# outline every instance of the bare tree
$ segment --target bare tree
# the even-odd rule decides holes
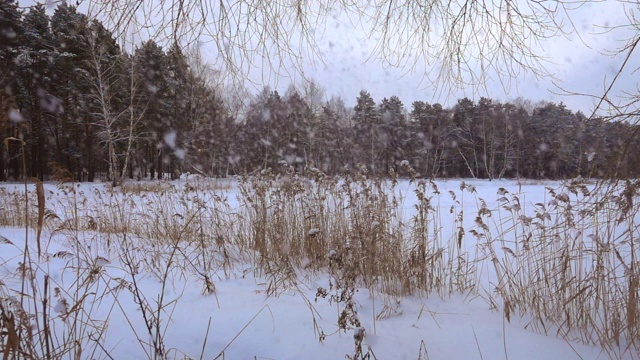
[[[137,134],[136,130],[144,115],[147,104],[135,104],[134,101],[140,101],[137,92],[139,86],[134,75],[134,62],[119,51],[109,54],[105,49],[105,45],[100,43],[101,39],[99,32],[105,30],[99,25],[94,23],[88,37],[89,57],[89,70],[86,77],[93,88],[92,96],[97,106],[97,111],[93,114],[96,119],[94,123],[99,129],[106,147],[109,173],[108,178],[113,186],[119,185],[126,175],[130,163],[134,145],[137,140]],[[126,89],[127,93],[126,98],[129,104],[116,105],[118,89]],[[126,66],[129,66],[129,76],[126,76]],[[120,154],[119,148],[124,148]],[[129,83],[126,83],[128,77]]]
[[[426,77],[440,89],[484,84],[489,77],[497,77],[507,88],[514,78],[525,71],[540,76],[551,76],[544,68],[543,58],[538,51],[540,42],[563,33],[566,27],[558,18],[571,11],[573,2],[555,1],[494,1],[456,0],[452,1],[376,0],[365,1],[329,0],[321,2],[277,0],[221,1],[187,0],[165,0],[132,2],[127,0],[90,0],[90,12],[113,26],[116,32],[125,32],[133,24],[143,24],[150,37],[161,37],[185,44],[212,43],[216,51],[216,67],[233,77],[245,79],[253,68],[268,69],[270,74],[303,74],[302,67],[303,60],[322,60],[316,34],[326,29],[327,19],[338,17],[351,19],[354,29],[360,29],[360,40],[378,39],[370,58],[381,61],[384,65],[409,70],[426,63]]]
[[[127,122],[126,132],[124,139],[126,142],[126,146],[119,179],[118,180],[118,184],[122,182],[132,161],[133,149],[137,141],[140,134],[136,131],[141,123],[149,105],[149,100],[143,100],[139,95],[139,88],[141,85],[138,81],[135,75],[135,62],[131,58],[127,63],[129,67],[128,71],[129,75],[128,94],[130,101],[126,110]]]
[[[120,75],[115,69],[119,62],[110,59],[113,55],[105,52],[97,33],[98,30],[94,27],[90,32],[87,39],[89,48],[89,70],[85,75],[86,79],[93,87],[92,97],[97,106],[96,111],[92,114],[96,120],[93,124],[101,129],[99,133],[101,134],[107,149],[108,168],[109,170],[108,176],[113,186],[117,186],[119,177],[118,172],[118,160],[116,152],[116,148],[120,135],[117,127],[117,123],[124,113],[114,107],[114,92],[112,89],[117,86],[116,83],[121,81]]]
[[[309,106],[313,114],[318,115],[322,112],[322,108],[326,101],[325,97],[326,95],[326,89],[321,85],[314,79],[309,79],[301,86],[302,90],[302,95]]]

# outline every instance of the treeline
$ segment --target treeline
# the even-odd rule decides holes
[[[486,98],[474,102],[466,98],[460,100],[450,109],[420,101],[414,102],[408,112],[399,97],[384,98],[378,105],[367,91],[360,91],[356,106],[349,112],[339,99],[332,99],[315,111],[293,88],[283,99],[275,92],[264,92],[250,103],[247,121],[240,127],[239,136],[235,142],[243,152],[242,171],[268,167],[275,168],[282,159],[298,168],[314,167],[333,174],[365,167],[370,174],[384,176],[392,169],[401,173],[404,159],[424,177],[527,178],[614,177],[621,178],[636,177],[640,174],[638,126],[624,122],[605,121],[599,118],[588,119],[582,112],[574,113],[563,104],[543,103],[536,106],[521,100],[517,104],[496,102]]]
[[[525,102],[502,103],[483,98],[476,102],[464,98],[451,108],[419,101],[407,109],[399,98],[392,96],[376,103],[367,91],[360,92],[354,109],[348,109],[341,98],[332,98],[326,101],[321,86],[311,83],[298,90],[292,86],[283,96],[267,88],[247,102],[241,111],[232,111],[221,95],[225,91],[212,85],[206,74],[193,68],[199,63],[175,44],[165,50],[153,41],[143,42],[130,54],[122,50],[111,32],[98,21],[90,19],[70,5],[59,5],[50,17],[41,5],[22,12],[14,0],[0,0],[0,138],[5,140],[0,149],[0,180],[17,180],[25,176],[46,179],[64,174],[78,181],[109,180],[116,183],[125,178],[174,178],[185,172],[198,173],[209,176],[225,176],[290,165],[302,172],[314,167],[332,175],[366,168],[373,175],[385,176],[392,168],[400,172],[405,159],[423,176],[497,178],[507,177],[562,178],[578,176],[614,177],[637,177],[639,173],[637,125],[628,123],[589,119],[579,112],[574,113],[562,104],[546,103],[534,107]]]

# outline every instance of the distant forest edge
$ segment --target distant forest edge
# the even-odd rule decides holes
[[[372,176],[385,176],[393,168],[402,175],[405,160],[424,177],[527,178],[546,178],[595,177],[636,178],[640,173],[639,126],[623,121],[607,121],[567,109],[562,103],[498,102],[484,98],[476,102],[464,98],[451,108],[416,100],[408,110],[397,96],[386,97],[377,104],[365,89],[358,94],[356,107],[348,109],[340,97],[326,100],[321,86],[313,83],[297,90],[293,85],[283,96],[267,88],[247,101],[242,108],[230,103],[222,87],[216,86],[198,58],[186,55],[178,45],[170,46],[166,51],[153,41],[143,42],[130,54],[120,48],[112,33],[98,21],[90,19],[72,6],[60,5],[50,17],[43,6],[35,6],[24,12],[13,1],[1,0],[0,5],[0,54],[0,137],[4,143],[0,148],[0,181],[34,177],[45,180],[65,174],[77,181],[107,180],[116,183],[125,178],[173,178],[187,172],[216,177],[247,173],[267,168],[277,169],[286,164],[302,172],[314,167],[330,175],[360,171],[364,166]],[[26,167],[23,171],[23,153]]]

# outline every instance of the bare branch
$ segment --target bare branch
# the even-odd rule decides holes
[[[337,13],[358,20],[353,29],[362,28],[361,41],[376,41],[370,60],[379,61],[385,66],[403,69],[408,72],[425,68],[424,79],[443,91],[468,87],[482,87],[493,76],[509,89],[512,80],[524,73],[531,73],[538,77],[552,76],[545,68],[546,59],[538,53],[541,41],[567,33],[559,17],[579,6],[583,2],[499,0],[495,1],[459,0],[438,1],[390,0],[331,0],[320,3],[304,1],[260,0],[239,1],[167,0],[133,2],[126,0],[91,0],[90,7],[93,15],[105,20],[118,34],[127,32],[134,23],[146,31],[148,36],[188,45],[212,43],[215,53],[215,66],[234,80],[246,80],[251,73],[262,72],[264,82],[271,80],[270,76],[290,78],[304,74],[303,63],[315,60],[323,61],[317,41],[317,32],[323,31],[328,17]]]

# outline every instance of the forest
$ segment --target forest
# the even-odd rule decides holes
[[[364,88],[356,97],[354,108],[347,107],[344,99],[326,96],[321,83],[313,81],[299,86],[291,85],[283,95],[267,87],[238,104],[230,101],[229,90],[213,81],[216,69],[208,68],[201,58],[182,48],[177,41],[165,47],[152,40],[142,41],[128,53],[100,21],[87,17],[72,6],[61,3],[50,16],[43,4],[23,11],[12,1],[2,1],[0,64],[0,136],[5,142],[0,148],[0,182],[34,177],[45,180],[64,174],[76,181],[109,181],[116,184],[125,179],[174,179],[185,173],[223,177],[291,166],[301,173],[318,170],[330,175],[364,171],[373,176],[387,176],[391,170],[405,176],[401,164],[406,161],[423,177],[563,179],[576,177],[613,178],[636,178],[640,172],[638,153],[638,125],[570,110],[563,104],[517,99],[506,103],[482,97],[478,100],[460,99],[451,107],[419,100],[407,106],[393,94],[377,102]]]

